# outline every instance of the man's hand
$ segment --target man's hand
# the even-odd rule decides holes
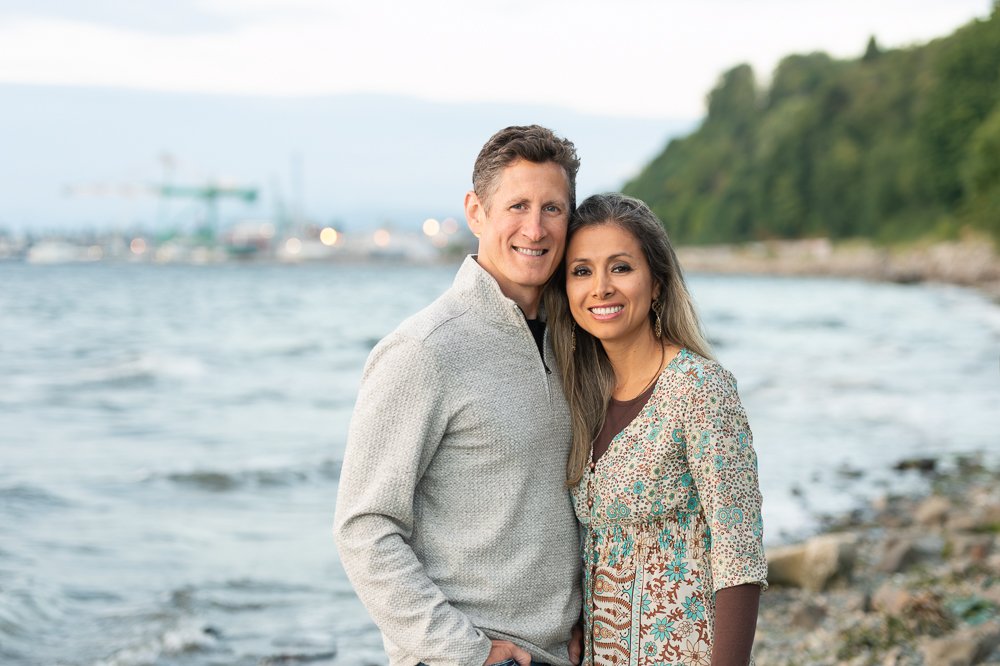
[[[570,661],[574,664],[580,664],[582,659],[583,645],[583,633],[582,620],[574,625],[571,631],[571,636],[568,645],[568,656]]]
[[[514,659],[521,666],[530,666],[531,662],[531,656],[528,652],[508,641],[491,640],[492,648],[483,666],[500,663],[508,659]]]

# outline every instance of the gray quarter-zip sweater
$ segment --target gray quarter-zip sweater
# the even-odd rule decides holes
[[[530,652],[536,661],[568,665],[566,644],[573,624],[580,618],[580,564],[578,528],[564,480],[571,435],[568,412],[546,335],[544,353],[552,372],[547,370],[521,312],[473,257],[467,257],[448,291],[381,341],[368,358],[351,424],[337,499],[335,533],[342,563],[357,593],[381,631],[392,666],[482,666],[490,649],[490,638],[512,641]]]

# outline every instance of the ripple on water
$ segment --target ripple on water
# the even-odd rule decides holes
[[[251,488],[288,487],[323,480],[338,480],[342,463],[338,460],[326,459],[316,465],[257,469],[227,470],[196,470],[155,474],[146,477],[146,481],[165,480],[177,485],[208,492],[225,492]]]
[[[0,487],[0,509],[16,514],[31,513],[40,510],[49,509],[64,508],[74,505],[71,501],[53,492],[36,485],[20,483]]]

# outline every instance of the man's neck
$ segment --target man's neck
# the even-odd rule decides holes
[[[538,315],[539,306],[541,299],[541,289],[536,289],[532,290],[533,293],[529,296],[525,295],[510,293],[502,289],[505,295],[517,304],[527,319],[532,320],[537,319]]]
[[[509,282],[502,277],[495,275],[480,264],[479,265],[496,281],[502,293],[517,304],[527,319],[537,319],[542,296],[543,287],[525,286]]]

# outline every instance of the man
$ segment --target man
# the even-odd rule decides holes
[[[575,205],[575,179],[579,164],[573,144],[538,126],[502,129],[487,142],[477,158],[464,206],[469,226],[479,238],[478,254],[466,259],[448,291],[380,342],[368,358],[351,424],[337,503],[335,534],[345,571],[383,635],[391,666],[477,666],[500,663],[568,665],[579,661],[579,639],[569,640],[580,615],[578,529],[564,481],[571,434],[568,413],[539,310],[543,287],[562,259],[568,222]]]

